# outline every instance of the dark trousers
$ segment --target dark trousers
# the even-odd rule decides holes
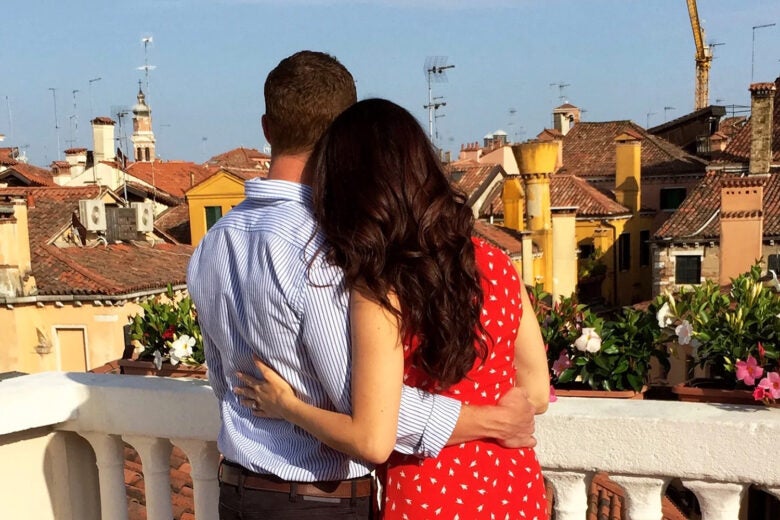
[[[221,520],[302,520],[313,519],[322,520],[335,519],[368,520],[372,519],[371,510],[372,497],[336,499],[304,496],[272,491],[261,491],[220,483],[219,515]]]

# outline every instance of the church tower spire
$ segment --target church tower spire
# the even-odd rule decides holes
[[[155,139],[152,127],[151,108],[146,104],[145,95],[141,86],[141,82],[139,79],[139,91],[137,97],[138,102],[133,108],[133,132],[132,139],[134,150],[134,160],[140,162],[151,162],[156,159],[155,148]]]

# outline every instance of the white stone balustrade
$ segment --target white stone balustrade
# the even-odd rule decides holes
[[[171,519],[168,461],[171,445],[179,446],[187,455],[192,467],[196,519],[216,520],[218,495],[216,438],[219,426],[217,402],[205,382],[176,379],[75,373],[46,373],[0,381],[0,518],[28,518],[60,520],[127,519],[127,504],[123,476],[123,441],[133,445],[141,456],[145,481],[148,520]],[[661,495],[670,478],[679,478],[699,498],[704,520],[736,519],[747,485],[756,484],[777,495],[780,488],[780,409],[667,402],[561,398],[537,421],[538,453],[547,477],[555,488],[556,515],[559,520],[582,520],[587,510],[587,487],[594,472],[605,471],[626,490],[626,511],[631,520],[661,519]]]

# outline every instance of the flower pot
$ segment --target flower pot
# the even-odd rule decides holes
[[[206,379],[206,368],[204,365],[198,366],[192,366],[180,364],[174,365],[168,362],[163,362],[159,370],[152,361],[144,361],[125,359],[121,359],[119,362],[121,373],[127,375],[151,375],[164,377],[183,378]]]
[[[647,390],[647,386],[643,386],[642,390],[638,392],[631,390],[618,390],[614,391],[600,390],[594,390],[586,387],[578,388],[574,387],[566,388],[561,388],[555,387],[555,395],[558,397],[575,397],[598,398],[629,399],[640,400],[644,399],[644,394]]]
[[[751,390],[745,389],[729,389],[723,388],[722,382],[713,379],[700,378],[681,383],[673,386],[672,391],[677,397],[679,401],[688,402],[732,404],[763,406],[763,403],[754,399]]]

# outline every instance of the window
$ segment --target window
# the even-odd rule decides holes
[[[222,216],[222,210],[221,206],[206,206],[205,209],[206,225],[206,229],[209,230]]]
[[[675,284],[699,284],[701,281],[701,256],[697,255],[676,255],[675,260]]]
[[[676,210],[682,203],[686,197],[687,191],[685,187],[679,187],[675,188],[660,188],[660,201],[659,205],[661,210]]]
[[[640,230],[640,251],[639,262],[640,266],[649,266],[651,258],[650,249],[650,234],[649,230]]]
[[[768,257],[768,263],[767,267],[769,270],[773,270],[776,274],[780,276],[780,254],[770,254]]]
[[[624,271],[630,270],[631,264],[631,243],[630,234],[626,233],[622,233],[619,237],[618,244],[618,266],[619,270]]]
[[[146,147],[144,150],[145,161],[150,161],[150,148]]]

